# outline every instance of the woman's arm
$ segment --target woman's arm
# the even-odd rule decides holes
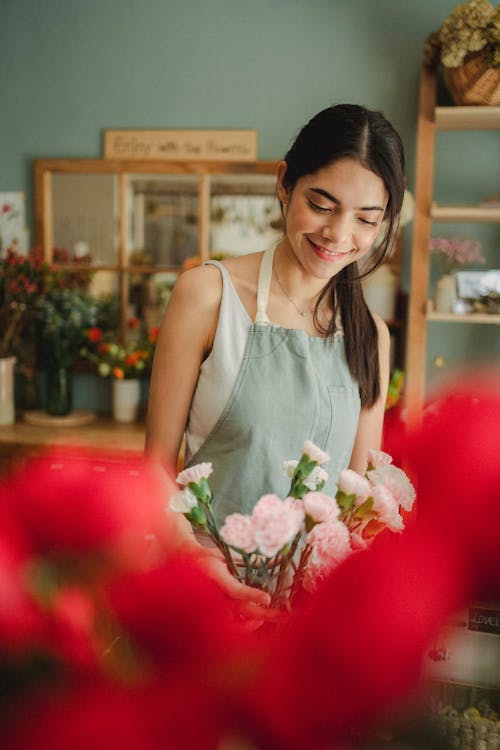
[[[169,496],[178,489],[175,483],[178,453],[183,437],[193,396],[198,380],[201,364],[211,351],[217,326],[222,290],[222,279],[219,271],[214,266],[203,266],[182,274],[174,287],[161,328],[157,343],[151,379],[148,409],[145,452],[147,459],[160,468],[165,482],[166,505]],[[179,547],[196,550],[203,559],[207,571],[231,597],[242,600],[249,616],[264,616],[259,609],[259,605],[268,606],[269,597],[265,592],[240,584],[230,573],[219,550],[202,548],[195,539],[191,525],[182,515],[172,512],[171,527],[177,538]]]
[[[369,449],[380,449],[382,440],[382,434],[386,400],[389,381],[390,359],[390,337],[388,327],[380,317],[373,313],[373,317],[377,325],[380,383],[380,396],[372,407],[361,409],[358,427],[349,467],[359,473],[364,474],[367,468],[368,454]]]
[[[210,352],[217,324],[222,288],[220,273],[215,267],[204,266],[187,271],[179,277],[172,293],[161,327],[157,343],[151,379],[148,408],[146,436],[146,454],[165,469],[171,475],[176,473],[177,459],[201,365]]]

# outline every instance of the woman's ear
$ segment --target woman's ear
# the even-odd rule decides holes
[[[289,195],[289,191],[284,185],[284,179],[286,174],[287,168],[287,163],[283,160],[278,163],[277,170],[277,191],[278,197],[282,205],[286,205],[288,201]]]

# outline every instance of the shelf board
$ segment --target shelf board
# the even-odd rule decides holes
[[[486,106],[456,106],[436,107],[434,110],[434,119],[436,128],[442,130],[493,130],[500,127],[500,106]]]
[[[463,206],[449,205],[440,205],[433,203],[431,207],[431,218],[436,221],[465,222],[491,222],[493,223],[500,222],[500,206],[474,205]]]
[[[432,299],[428,299],[426,315],[428,321],[433,322],[465,323],[480,324],[500,325],[500,314],[474,313],[462,314],[438,312],[434,310],[434,304]]]

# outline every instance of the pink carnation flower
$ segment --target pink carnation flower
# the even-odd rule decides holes
[[[291,479],[293,478],[298,462],[297,460],[287,460],[283,462],[282,469],[285,476]]]
[[[334,498],[332,498],[325,494],[320,492],[308,492],[303,499],[304,511],[316,522],[323,522],[335,519],[339,513],[339,508]]]
[[[265,495],[257,502],[251,517],[257,547],[262,554],[267,557],[273,557],[287,544],[292,541],[302,528],[304,519],[304,511],[294,502],[282,501],[275,495]]]
[[[341,521],[333,520],[315,525],[307,537],[307,544],[312,548],[307,562],[303,582],[304,588],[308,591],[314,591],[319,581],[326,576],[351,553],[350,536],[348,529]]]
[[[187,488],[183,490],[175,493],[171,497],[168,504],[170,509],[175,512],[185,513],[189,513],[189,511],[197,505],[197,499],[193,493]]]
[[[315,466],[309,476],[305,479],[303,483],[309,490],[314,491],[317,489],[318,485],[322,483],[325,484],[328,480],[328,473],[320,466]]]
[[[282,501],[287,510],[295,512],[297,515],[297,522],[303,526],[305,517],[303,502],[300,500],[292,497],[288,497],[283,501]]]
[[[389,454],[383,451],[373,449],[368,449],[368,464],[374,467],[382,466],[386,466],[392,463],[392,456]]]
[[[369,496],[371,489],[370,484],[367,479],[366,479],[353,470],[349,469],[344,469],[339,476],[339,489],[347,495],[356,495],[359,499],[364,500]]]
[[[373,499],[373,509],[378,515],[378,520],[386,524],[392,531],[401,531],[404,527],[403,521],[399,513],[399,506],[391,492],[385,485],[375,485],[372,489],[371,495]]]
[[[315,491],[321,483],[325,484],[328,480],[328,473],[320,466],[315,466],[309,475],[304,481],[303,483],[310,491]],[[299,461],[295,460],[288,460],[284,462],[282,467],[284,475],[292,479]]]
[[[266,494],[259,499],[253,509],[252,513],[252,517],[254,524],[259,524],[264,523],[271,511],[275,511],[279,513],[281,509],[283,501],[277,495],[271,494]]]
[[[220,531],[220,536],[226,544],[248,553],[254,552],[256,548],[256,544],[253,526],[251,517],[236,513],[227,516],[223,525]]]
[[[374,469],[367,472],[367,476],[372,484],[377,485],[381,484],[387,487],[392,494],[397,503],[407,511],[411,511],[415,498],[415,489],[407,476],[403,470],[393,465],[379,466]]]
[[[192,482],[198,484],[203,478],[207,479],[213,472],[212,463],[206,462],[208,463],[201,463],[183,470],[177,477],[176,481],[180,486],[185,486]]]
[[[312,461],[316,461],[318,465],[328,462],[330,460],[330,456],[319,448],[313,443],[309,440],[304,442],[303,453],[307,454]]]

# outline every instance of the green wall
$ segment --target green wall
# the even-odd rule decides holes
[[[29,218],[31,225],[32,159],[39,157],[100,157],[104,128],[257,128],[260,158],[279,158],[299,128],[315,112],[333,102],[350,101],[381,109],[400,131],[407,151],[409,187],[413,190],[419,65],[424,41],[456,4],[453,0],[422,0],[413,3],[399,0],[136,0],[2,0],[0,18],[0,190],[23,190],[27,193]],[[450,183],[463,200],[499,193],[493,153],[498,153],[497,134],[456,134],[437,162],[445,196]],[[462,337],[469,358],[499,337],[471,336],[453,326],[453,339],[459,353]],[[450,327],[437,326],[430,332],[435,350],[450,343]],[[404,280],[407,287],[410,231],[405,232]],[[472,152],[464,180],[460,173],[469,148]],[[498,234],[489,233],[489,242],[498,244]]]

